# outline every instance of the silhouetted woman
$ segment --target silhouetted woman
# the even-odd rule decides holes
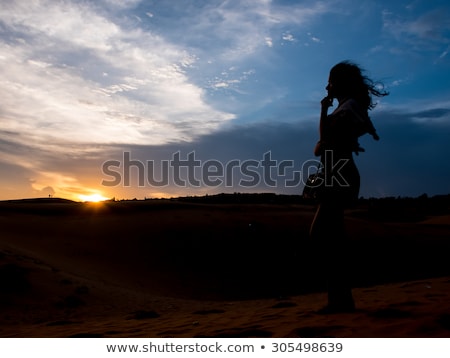
[[[337,64],[331,69],[327,86],[328,96],[322,99],[319,130],[320,138],[314,150],[314,154],[321,157],[325,177],[318,195],[319,204],[310,231],[310,235],[319,245],[326,261],[325,268],[327,277],[328,303],[320,312],[325,313],[352,312],[355,308],[349,276],[349,250],[344,228],[344,209],[355,204],[359,194],[360,184],[360,176],[353,158],[353,153],[364,151],[359,145],[358,138],[367,133],[371,134],[375,140],[379,139],[367,112],[376,105],[372,102],[372,96],[382,97],[389,93],[377,88],[373,81],[362,74],[362,70],[355,64],[345,61]],[[328,110],[333,104],[333,99],[337,99],[339,106],[329,115]]]

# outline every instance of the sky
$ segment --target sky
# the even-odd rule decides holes
[[[366,151],[355,157],[361,176],[361,197],[438,195],[450,193],[450,6],[447,1],[426,0],[397,1],[341,0],[314,1],[266,0],[91,0],[0,0],[0,200],[53,196],[80,201],[104,198],[135,199],[209,195],[233,192],[268,192],[280,194],[302,194],[305,178],[318,162],[312,151],[318,138],[319,102],[325,95],[330,67],[341,61],[349,60],[361,66],[368,77],[383,84],[389,95],[380,99],[370,114],[381,139],[375,142],[369,135],[359,138]]]

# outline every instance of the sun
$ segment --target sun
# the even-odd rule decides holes
[[[102,194],[94,193],[96,194],[84,195],[80,194],[79,197],[82,201],[87,202],[99,202],[107,200],[109,200],[109,198],[107,198],[101,195]]]

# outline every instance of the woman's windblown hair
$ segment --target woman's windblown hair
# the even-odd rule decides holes
[[[363,70],[357,65],[349,61],[342,61],[333,67],[330,72],[330,77],[334,86],[338,88],[340,92],[357,100],[359,104],[368,110],[372,109],[377,105],[373,101],[373,96],[380,97],[386,96],[390,93],[384,90],[384,85],[379,82],[375,82],[371,79],[363,74]]]

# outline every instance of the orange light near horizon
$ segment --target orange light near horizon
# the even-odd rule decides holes
[[[80,193],[79,197],[82,201],[87,202],[99,202],[107,200],[109,200],[110,199],[103,196],[101,194],[95,193],[97,194],[85,195],[81,195]]]

